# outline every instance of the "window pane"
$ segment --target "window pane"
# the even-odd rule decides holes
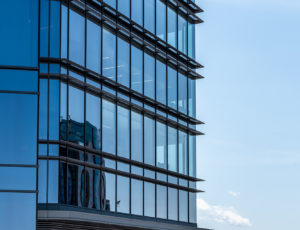
[[[117,79],[116,78],[116,36],[107,29],[103,28],[103,45],[103,53],[102,62],[103,68],[102,72],[103,76],[104,76],[113,80]]]
[[[146,53],[144,53],[144,95],[153,99],[154,99],[155,95],[155,60],[153,57]]]
[[[109,5],[114,8],[116,8],[116,0],[103,0],[103,2]]]
[[[194,59],[195,59],[195,24],[188,23],[188,56]]]
[[[85,18],[80,15],[72,10],[70,10],[69,13],[70,20],[69,31],[69,37],[70,35],[69,42],[69,57],[71,61],[73,61],[78,64],[84,66],[85,48]]]
[[[141,88],[143,87],[142,82],[143,77],[142,73],[143,67],[143,51],[134,46],[131,46],[131,88],[136,91],[142,93],[143,89]]]
[[[185,19],[180,15],[178,15],[178,50],[186,54],[187,54],[187,20]]]
[[[145,129],[144,136],[144,161],[146,164],[155,165],[155,121],[145,116],[144,119],[144,131]]]
[[[196,193],[194,193],[190,192],[189,195],[189,222],[194,223],[198,222],[197,221],[196,203]]]
[[[129,130],[130,132],[129,123],[129,110],[123,107],[119,106],[118,107],[118,118],[117,122],[118,124],[117,128],[118,128],[117,134],[118,152],[118,156],[129,158]]]
[[[176,48],[177,46],[177,14],[174,10],[169,7],[168,6],[167,12],[168,10],[168,43]]]
[[[104,199],[105,201],[105,205],[104,209],[107,211],[115,211],[115,189],[116,183],[115,185],[116,176],[113,174],[109,174],[111,173],[104,172],[104,187],[105,195]]]
[[[177,131],[175,128],[169,127],[168,128],[168,170],[174,171],[177,172]]]
[[[116,105],[106,100],[102,100],[103,115],[102,128],[103,133],[102,137],[102,141],[103,151],[106,152],[110,153],[115,154],[116,150],[116,127],[115,129],[116,123]]]
[[[130,0],[118,0],[118,11],[123,14],[129,18],[130,16]]]
[[[0,190],[36,190],[36,168],[10,167],[0,167]]]
[[[129,213],[129,177],[117,176],[117,212],[125,213]]]
[[[165,186],[157,185],[157,198],[156,202],[157,208],[157,218],[161,218],[166,219],[167,217],[167,190]]]
[[[180,190],[179,193],[179,221],[182,221],[187,222],[188,220],[188,195],[187,191],[184,191]]]
[[[155,0],[144,0],[144,27],[149,31],[154,34],[155,32]]]
[[[0,90],[24,91],[37,91],[37,72],[35,71],[25,71],[15,70],[1,69],[0,72]]]
[[[143,182],[140,180],[132,179],[131,182],[131,214],[138,215],[142,215],[143,213]]]
[[[178,98],[178,108],[179,112],[181,112],[185,114],[187,114],[187,77],[180,73],[178,75],[178,89],[179,93]]]
[[[179,131],[179,164],[179,173],[186,174],[187,174],[187,134],[185,132]]]
[[[82,145],[83,145],[84,141],[84,92],[78,89],[71,86],[69,88],[69,129],[68,140],[75,143]]]
[[[84,168],[85,167],[76,165],[70,164],[68,164],[68,174],[67,172],[68,178],[68,203],[69,205],[73,205],[81,207],[84,206]]]
[[[140,114],[132,111],[131,114],[131,126],[132,124],[131,131],[131,156],[132,160],[138,161],[142,162],[143,160],[143,116]]]
[[[177,72],[173,69],[174,68],[168,67],[168,106],[176,110],[177,110]]]
[[[156,63],[156,100],[161,103],[166,104],[166,64],[161,62],[162,61],[157,60]]]
[[[36,164],[37,132],[37,95],[8,94],[2,93],[0,95],[0,100],[1,110],[6,111],[1,113],[0,114],[0,154],[0,164]],[[17,139],[18,144],[15,143]]]
[[[193,136],[189,135],[189,175],[193,177],[196,177],[196,136]]]
[[[166,125],[162,123],[158,122],[157,123],[157,137],[156,141],[157,145],[156,149],[157,153],[157,167],[164,168],[166,169],[167,159],[166,161],[167,153],[167,140]]]
[[[89,20],[87,20],[87,43],[86,62],[87,68],[92,70],[100,74],[101,72],[101,30],[100,26]]]
[[[39,160],[38,179],[38,203],[46,203],[46,197],[47,191],[46,193],[47,185],[47,161],[45,160]]]
[[[2,9],[0,17],[0,32],[1,36],[0,51],[0,61],[1,65],[8,65],[31,66],[37,66],[38,57],[38,1],[34,0],[12,0],[8,1],[0,1],[0,9]]]
[[[188,105],[188,110],[189,110],[188,112],[189,116],[194,117],[196,117],[196,84],[195,80],[189,78],[188,81],[189,92]]]
[[[50,57],[59,58],[60,56],[60,2],[58,1],[50,1]]]
[[[68,9],[66,6],[62,5],[61,12],[61,58],[67,58],[67,53],[68,31]],[[46,3],[45,5],[49,4],[48,3],[48,0],[44,0],[42,1]],[[40,40],[41,42],[45,39],[43,38],[41,36]],[[45,30],[43,26],[41,24],[41,29]],[[45,38],[46,39],[47,34],[44,35]],[[41,16],[44,15],[44,11],[41,15]]]
[[[63,140],[67,140],[67,85],[63,83],[61,83],[60,94],[60,139]],[[40,102],[41,100],[41,94],[40,96]],[[41,106],[41,101],[40,103],[40,108]],[[41,115],[40,118],[41,120]],[[41,88],[41,85],[40,86]]]
[[[166,39],[166,5],[160,0],[156,0],[156,35],[160,38],[165,41]]]
[[[59,179],[58,170],[58,161],[49,161],[48,178],[48,203],[58,203],[58,177]]]
[[[0,229],[18,230],[22,229],[23,230],[31,230],[36,229],[36,194],[32,194],[28,193],[27,194],[21,193],[0,193]]]
[[[147,182],[144,182],[144,215],[147,216],[151,217],[155,217],[155,185],[151,183]]]
[[[40,3],[40,56],[44,57],[48,57],[49,53],[48,54],[49,47],[48,42],[49,44],[49,0],[41,0]]]
[[[101,132],[100,123],[101,115],[100,110],[101,112],[100,98],[91,94],[87,93],[86,96],[86,141],[85,139],[86,144],[89,148],[93,148],[99,150],[100,150],[100,142]]]
[[[138,24],[142,26],[143,26],[143,0],[131,0],[131,19]]]
[[[178,220],[178,190],[173,188],[168,188],[168,219],[173,220]]]
[[[59,86],[59,80],[49,80],[49,139],[52,140],[58,140],[59,138],[59,95],[60,91]]]
[[[130,46],[129,43],[124,40],[120,38],[118,38],[118,64],[117,68],[118,83],[122,84],[128,87],[129,87],[129,64],[130,58],[129,54],[130,50]]]

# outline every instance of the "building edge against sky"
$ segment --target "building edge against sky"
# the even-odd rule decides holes
[[[1,50],[0,59],[0,102],[1,106],[0,121],[0,229],[7,229],[110,229],[197,229],[196,206],[196,194],[201,191],[196,188],[196,183],[203,180],[196,177],[196,136],[201,134],[195,126],[203,123],[196,119],[196,80],[203,77],[195,71],[202,66],[195,60],[195,24],[203,22],[197,16],[202,10],[191,0],[107,0],[103,1],[89,0],[13,0],[0,2],[0,7],[4,10],[0,17]]]

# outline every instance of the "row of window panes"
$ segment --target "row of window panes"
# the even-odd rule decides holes
[[[179,221],[196,223],[196,194],[189,192],[155,184],[148,182],[123,176],[101,171],[96,169],[86,167],[73,164],[68,164],[60,162],[59,197],[59,203],[108,211],[122,213],[146,216]],[[190,216],[188,218],[188,212]]]
[[[72,10],[69,10],[69,34],[67,30],[68,18],[68,9],[62,5],[62,14],[61,57],[68,58],[72,61],[83,66],[86,62],[86,67],[100,74],[149,97],[172,108],[190,116],[195,117],[195,80],[188,78],[163,62],[138,48],[137,46],[132,45],[120,37],[118,37],[106,27],[102,30],[99,25],[88,19],[86,25],[84,17]],[[86,40],[86,47],[85,44],[85,24],[87,33]],[[85,46],[86,48],[86,60],[85,57]],[[102,46],[101,39],[103,40]]]
[[[160,0],[105,0],[103,1],[116,9],[121,13],[130,18],[138,24],[142,26],[147,30],[155,34],[160,38],[180,51],[188,55],[192,58],[195,58],[195,25],[191,23],[182,15],[177,13],[175,9],[166,6],[164,2]]]

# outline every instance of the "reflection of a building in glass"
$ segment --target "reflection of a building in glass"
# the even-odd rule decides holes
[[[91,167],[85,166],[85,162],[99,166],[105,166],[104,159],[98,155],[86,154],[82,151],[69,148],[66,152],[66,148],[60,148],[60,154],[81,162],[83,164],[77,165],[70,163],[60,163],[60,174],[59,185],[60,189],[59,202],[63,204],[67,204],[82,207],[94,208],[94,209],[111,211],[110,200],[106,200],[106,181],[105,172],[99,170]],[[85,144],[85,146],[98,150],[100,149],[100,131],[89,122],[84,123],[80,123],[70,119],[69,121],[62,119],[60,123],[60,140],[66,140],[81,145]]]

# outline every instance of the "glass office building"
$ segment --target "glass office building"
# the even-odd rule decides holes
[[[202,11],[192,0],[8,0],[0,3],[2,10],[0,28],[1,39],[0,49],[0,229],[20,230],[55,229],[197,229],[196,194],[201,191],[196,188],[196,183],[203,180],[196,177],[196,136],[203,134],[196,129],[196,124],[203,124],[196,117],[196,80],[203,77],[195,71],[202,67],[195,59],[195,25],[203,21],[196,15]]]

